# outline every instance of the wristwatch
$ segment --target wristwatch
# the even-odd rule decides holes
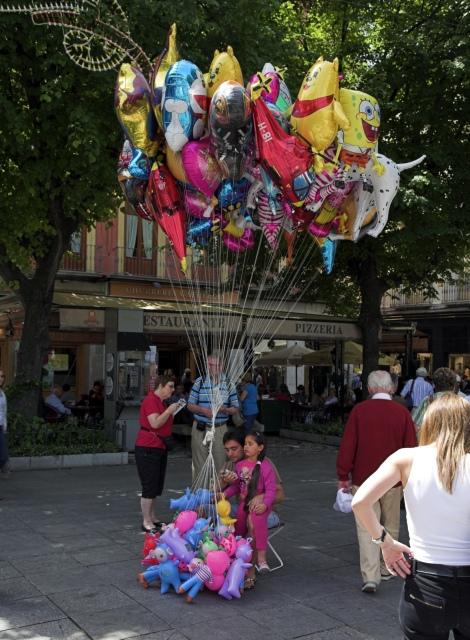
[[[376,538],[371,538],[371,540],[374,544],[381,545],[382,545],[388,532],[385,528],[384,526],[383,528],[380,537]]]

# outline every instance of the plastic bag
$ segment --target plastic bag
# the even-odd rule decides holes
[[[333,510],[345,513],[352,513],[352,501],[353,497],[351,492],[343,489],[338,489],[336,496],[336,500],[333,506]]]

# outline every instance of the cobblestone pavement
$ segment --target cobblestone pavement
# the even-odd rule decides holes
[[[281,510],[281,516],[286,525],[276,538],[276,547],[286,563],[283,569],[259,578],[255,590],[246,593],[240,601],[226,601],[212,593],[202,592],[191,606],[174,594],[161,595],[155,587],[144,591],[136,582],[143,537],[139,512],[139,486],[134,466],[15,472],[6,480],[0,479],[0,636],[1,640],[47,639],[76,640],[119,640],[130,637],[145,640],[196,640],[208,638],[234,640],[301,638],[305,640],[395,640],[401,637],[397,619],[397,606],[401,584],[399,578],[383,583],[375,595],[362,594],[353,516],[334,513],[336,449],[325,446],[271,439],[269,454],[278,466],[286,487],[287,499]],[[187,451],[181,449],[171,454],[165,492],[161,499],[161,520],[169,519],[168,498],[177,496],[190,481],[190,459]]]

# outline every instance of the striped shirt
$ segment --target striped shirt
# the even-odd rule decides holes
[[[210,409],[215,406],[222,405],[226,407],[232,407],[239,408],[238,396],[234,385],[222,375],[219,384],[215,384],[209,377],[204,378],[200,377],[195,381],[188,399],[188,404],[193,404],[202,407]],[[212,420],[205,416],[195,413],[194,416],[197,421],[208,425]],[[227,422],[227,414],[217,414],[215,421],[216,425]]]
[[[413,407],[418,407],[426,397],[432,395],[434,390],[432,385],[428,382],[422,376],[418,376],[420,377],[415,378],[412,392],[411,393]],[[405,385],[401,392],[400,396],[405,397],[410,392],[413,381],[411,378]]]

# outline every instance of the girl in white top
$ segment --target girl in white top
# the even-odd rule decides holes
[[[368,478],[358,490],[353,500],[353,510],[376,543],[380,544],[386,566],[391,573],[406,579],[400,603],[400,622],[406,638],[443,640],[448,638],[450,630],[454,631],[455,638],[470,638],[470,403],[450,392],[441,396],[431,402],[424,417],[418,448],[399,450],[389,457],[373,475]],[[383,494],[401,480],[404,490],[410,547],[393,539],[381,525],[374,513],[372,506]]]

